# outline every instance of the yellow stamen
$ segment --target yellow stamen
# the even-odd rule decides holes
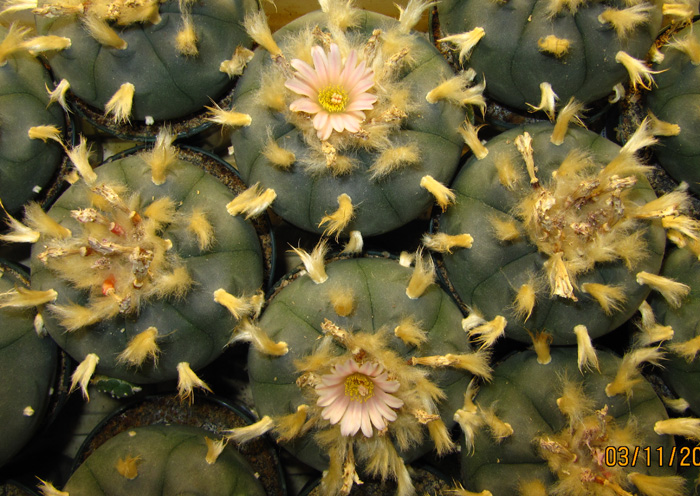
[[[358,401],[363,403],[365,402],[374,396],[374,383],[370,378],[363,374],[358,373],[354,373],[345,378],[345,396],[349,397],[351,401]]]
[[[332,85],[320,90],[318,97],[318,103],[327,111],[333,113],[343,112],[347,106],[348,100],[348,94],[345,89],[337,85]]]

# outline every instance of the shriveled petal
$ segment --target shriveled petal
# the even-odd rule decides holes
[[[323,409],[321,416],[328,421],[333,425],[337,424],[341,419],[345,419],[347,416],[347,410],[351,403],[357,403],[355,402],[351,402],[349,398],[344,396],[338,400],[338,401],[327,407]]]
[[[316,114],[322,110],[322,107],[317,103],[307,98],[301,98],[296,100],[290,104],[289,109],[295,112],[304,112],[312,114]]]
[[[362,405],[356,401],[351,401],[344,416],[341,420],[341,434],[345,436],[351,436],[357,433],[361,426],[361,413]]]
[[[329,84],[328,59],[324,49],[317,45],[312,48],[311,52],[312,58],[314,62],[314,67],[321,87],[325,86]]]
[[[306,82],[298,78],[292,78],[284,83],[285,87],[292,91],[296,93],[307,97],[316,99],[318,96],[318,91]]]
[[[336,84],[341,81],[340,76],[342,69],[343,69],[341,56],[339,48],[337,44],[330,44],[330,51],[327,59],[328,63],[328,72],[329,82],[332,84]]]
[[[361,426],[362,432],[365,437],[372,437],[373,433],[372,427],[372,423],[368,409],[366,403],[362,405],[361,414]]]

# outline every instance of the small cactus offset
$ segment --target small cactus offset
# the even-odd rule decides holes
[[[16,215],[27,201],[39,198],[57,173],[64,155],[60,144],[66,125],[63,111],[59,105],[52,105],[45,88],[52,84],[50,76],[40,61],[36,59],[34,44],[38,38],[31,37],[28,29],[14,24],[8,28],[0,27],[0,201],[11,215]]]
[[[456,415],[464,431],[462,455],[462,479],[467,489],[497,496],[526,496],[550,494],[616,496],[636,494],[659,496],[681,496],[685,494],[683,478],[675,476],[674,462],[669,462],[674,446],[674,436],[658,432],[657,426],[669,421],[664,406],[650,385],[631,364],[640,360],[632,355],[646,354],[645,359],[657,363],[661,353],[656,348],[635,350],[622,359],[608,352],[597,352],[596,367],[581,368],[577,364],[577,353],[575,348],[552,348],[549,364],[542,364],[537,355],[530,351],[515,353],[495,367],[492,382],[467,393],[464,406]],[[621,391],[611,391],[611,384],[625,384]]]
[[[551,336],[554,344],[575,344],[579,339],[573,330],[579,325],[585,326],[591,339],[606,334],[630,318],[652,289],[671,299],[677,298],[674,284],[658,275],[665,246],[664,225],[689,218],[684,213],[690,200],[684,191],[675,191],[657,198],[645,176],[648,169],[635,155],[638,150],[654,142],[655,123],[645,120],[631,140],[622,148],[600,136],[582,129],[561,127],[561,113],[554,126],[546,123],[516,128],[498,136],[486,144],[490,152],[486,158],[469,160],[452,185],[457,200],[440,218],[439,230],[449,235],[470,234],[473,238],[471,248],[459,248],[443,254],[447,275],[461,299],[475,314],[489,321],[502,314],[507,320],[506,336],[529,343],[533,331],[544,330]],[[667,236],[691,241],[694,231],[674,232],[670,228]]]
[[[402,10],[398,21],[354,7],[352,2],[332,0],[320,2],[323,10],[299,18],[272,35],[263,16],[252,16],[245,22],[250,35],[261,45],[237,86],[234,95],[234,110],[249,117],[232,135],[235,157],[242,176],[247,184],[276,192],[273,208],[282,218],[303,229],[337,237],[356,230],[367,236],[384,233],[403,225],[427,210],[456,169],[464,141],[459,129],[465,118],[465,107],[482,106],[481,87],[472,84],[473,72],[455,75],[436,49],[411,29],[429,3],[413,0]]]
[[[686,182],[693,193],[700,194],[700,137],[697,132],[700,119],[696,89],[700,80],[700,70],[698,66],[700,59],[700,30],[697,22],[672,35],[660,49],[658,63],[653,66],[659,73],[656,77],[656,84],[646,96],[646,107],[659,119],[671,125],[666,135],[659,140],[659,144],[655,149],[655,154],[661,166],[676,180]]]
[[[254,402],[261,421],[250,427],[232,430],[232,439],[242,441],[270,430],[286,448],[306,463],[325,471],[322,486],[326,495],[346,494],[366,476],[397,481],[399,495],[413,494],[413,484],[405,464],[435,447],[440,456],[456,448],[449,434],[454,412],[461,404],[463,391],[473,374],[490,377],[487,352],[473,352],[461,324],[461,314],[448,295],[434,284],[432,268],[426,272],[419,264],[431,265],[419,253],[415,268],[401,266],[397,260],[382,258],[344,258],[325,264],[318,257],[295,277],[284,282],[273,296],[258,322],[244,327],[241,331],[266,337],[254,341],[249,357],[249,371]]]
[[[50,390],[54,385],[54,379],[58,368],[57,361],[57,347],[44,331],[41,319],[33,308],[24,306],[18,302],[18,295],[31,293],[24,279],[20,274],[0,263],[0,396],[2,403],[0,410],[0,434],[3,440],[0,446],[0,466],[10,461],[40,427],[45,416],[51,395]]]
[[[63,495],[68,496],[156,496],[164,494],[199,494],[211,496],[264,496],[265,491],[245,459],[232,445],[227,445],[226,439],[216,439],[215,435],[200,428],[175,424],[169,425],[156,424],[124,431],[100,445],[72,475],[60,492],[47,480],[38,487],[45,496]]]
[[[230,216],[225,208],[235,195],[214,177],[190,162],[166,139],[161,139],[159,145],[105,164],[93,171],[87,160],[88,151],[84,141],[69,153],[82,178],[65,192],[46,214],[36,209],[29,210],[25,221],[39,237],[32,250],[32,289],[53,295],[43,302],[41,313],[49,334],[80,364],[73,376],[73,388],[80,387],[85,395],[90,376],[97,373],[138,383],[151,383],[178,377],[181,396],[189,398],[194,387],[209,389],[194,372],[220,355],[227,344],[236,321],[216,300],[218,292],[227,292],[242,300],[254,300],[261,287],[263,274],[261,247],[254,228],[248,221]]]
[[[246,14],[257,10],[257,3],[252,0],[187,2],[168,1],[106,1],[74,2],[58,0],[40,0],[30,7],[36,16],[37,30],[40,34],[68,39],[70,43],[65,49],[48,57],[52,70],[63,87],[119,125],[134,120],[148,122],[182,118],[201,110],[214,99],[220,98],[231,85],[230,78],[242,72],[252,43],[241,26],[241,22]]]
[[[473,68],[486,84],[486,93],[498,102],[520,110],[540,110],[552,117],[555,107],[562,106],[572,99],[588,104],[612,94],[623,92],[622,85],[628,81],[635,87],[649,87],[653,80],[652,70],[643,62],[661,26],[662,15],[660,5],[646,1],[632,3],[614,0],[597,2],[582,0],[555,0],[518,2],[479,0],[446,0],[438,3],[438,16],[443,37],[437,41],[455,49],[461,64]]]

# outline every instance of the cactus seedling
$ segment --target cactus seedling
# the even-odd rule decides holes
[[[473,247],[454,250],[443,255],[447,274],[463,302],[487,321],[502,314],[507,320],[506,336],[529,343],[531,334],[545,329],[555,344],[574,344],[578,339],[573,331],[576,325],[583,325],[592,338],[605,334],[632,316],[652,287],[674,300],[679,288],[667,279],[657,276],[665,244],[663,224],[689,218],[681,214],[689,201],[686,193],[677,190],[657,199],[644,175],[647,168],[634,156],[637,150],[654,142],[654,122],[647,119],[623,149],[586,130],[559,128],[559,121],[554,127],[547,123],[513,129],[488,142],[489,155],[483,159],[471,158],[452,185],[457,202],[441,216],[439,230],[449,235],[471,234]]]
[[[84,141],[69,153],[83,179],[69,188],[46,214],[33,209],[25,220],[40,237],[32,252],[32,286],[35,290],[51,292],[54,296],[42,312],[48,333],[81,364],[75,373],[73,386],[83,389],[94,372],[138,383],[151,383],[179,376],[182,397],[189,398],[193,387],[207,388],[193,371],[209,363],[223,351],[236,321],[215,300],[217,291],[229,292],[241,299],[254,299],[262,283],[261,248],[253,226],[247,221],[229,216],[225,208],[235,195],[215,178],[191,163],[165,138],[161,138],[154,147],[108,163],[93,171],[87,161],[87,150]]]
[[[220,439],[213,439],[214,435],[200,428],[181,425],[156,425],[126,430],[101,445],[73,474],[61,492],[48,482],[43,482],[39,488],[45,496],[66,495],[70,496],[133,495],[153,496],[163,494],[205,494],[213,496],[262,496],[266,493],[246,461],[233,446]]]
[[[490,376],[486,352],[472,352],[461,326],[461,313],[446,293],[431,283],[433,274],[418,268],[403,267],[395,259],[371,258],[337,259],[324,266],[308,264],[304,270],[281,285],[260,318],[255,331],[277,345],[271,348],[257,339],[249,355],[249,369],[254,401],[261,420],[250,427],[232,430],[233,439],[244,440],[270,430],[298,458],[324,471],[323,494],[346,494],[365,477],[397,479],[397,495],[412,494],[413,486],[405,463],[428,451],[433,444],[440,455],[455,448],[448,431],[461,394],[472,374]]]
[[[331,236],[347,235],[354,230],[366,236],[384,233],[402,225],[423,213],[455,170],[464,141],[458,130],[465,117],[464,107],[482,104],[481,88],[471,84],[473,73],[454,74],[437,50],[410,29],[429,3],[413,0],[401,12],[398,21],[355,8],[351,2],[335,0],[320,3],[323,10],[301,17],[272,35],[263,17],[251,15],[245,23],[250,34],[261,45],[234,91],[235,110],[249,116],[249,123],[231,133],[236,162],[247,184],[276,192],[273,210],[297,227]]]

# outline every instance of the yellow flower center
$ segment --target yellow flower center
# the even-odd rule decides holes
[[[331,113],[335,113],[344,111],[346,107],[348,99],[348,93],[341,87],[337,85],[333,85],[325,88],[318,93],[318,103],[327,111]]]
[[[374,391],[374,383],[370,378],[363,374],[357,373],[353,373],[346,378],[344,383],[345,385],[345,395],[349,397],[351,401],[365,402],[374,396],[373,389]]]

